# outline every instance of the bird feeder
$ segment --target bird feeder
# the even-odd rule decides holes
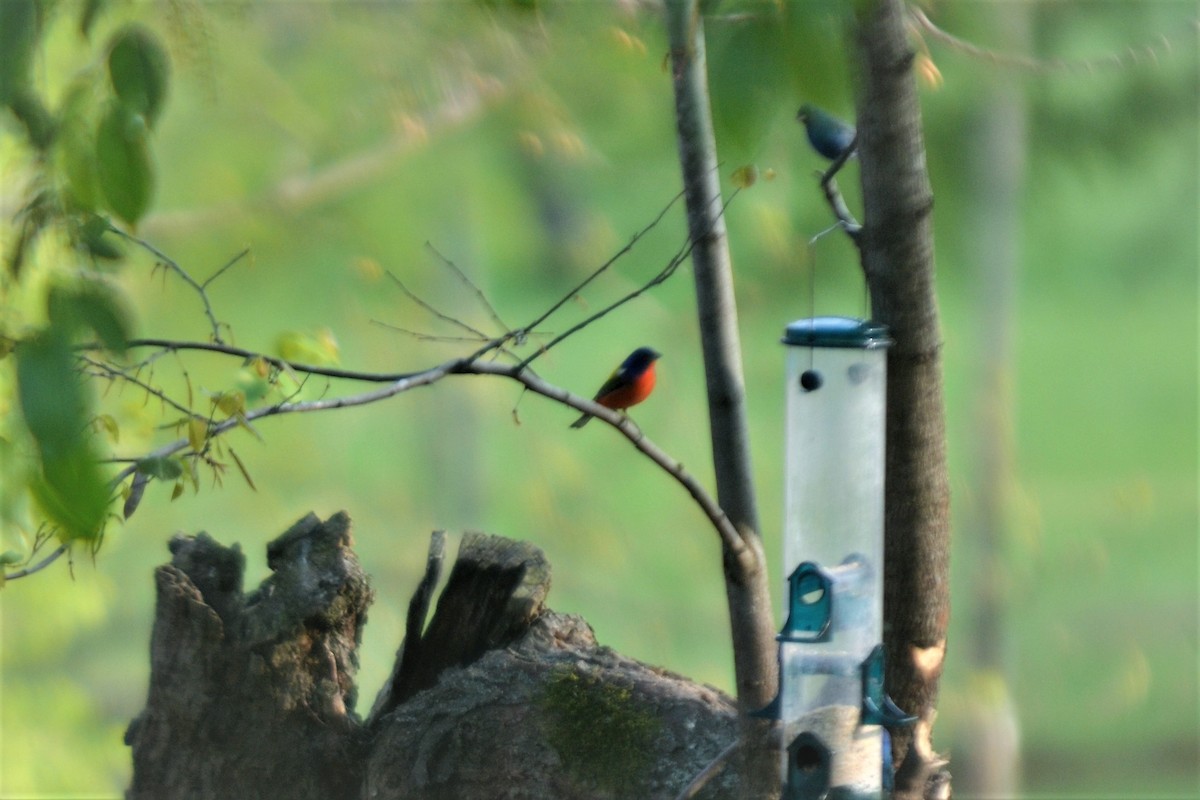
[[[818,317],[790,323],[782,340],[788,347],[784,566],[787,585],[785,625],[779,635],[780,693],[773,710],[784,725],[783,797],[789,800],[823,800],[827,797],[881,798],[890,779],[884,768],[886,734],[881,725],[906,722],[901,712],[885,699],[882,688],[882,586],[887,332],[879,323],[841,317]]]

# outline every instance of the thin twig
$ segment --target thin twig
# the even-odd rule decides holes
[[[584,288],[607,270],[619,259],[631,251],[635,244],[661,221],[672,207],[684,196],[682,191],[673,197],[652,221],[635,233],[625,245],[597,268],[585,279],[552,305],[544,312],[520,330],[528,332],[539,326],[560,308],[580,293]]]
[[[725,748],[706,766],[692,780],[676,797],[675,800],[690,800],[696,796],[703,787],[724,770],[729,760],[741,746],[743,740],[739,738]]]
[[[15,572],[5,574],[4,577],[5,582],[22,578],[40,571],[50,565],[68,551],[69,547],[65,544],[61,544],[41,561],[30,567],[24,568]]]
[[[682,249],[675,254],[664,268],[649,281],[563,331],[522,361],[518,367],[527,367],[532,361],[541,356],[565,339],[641,295],[650,289],[666,281],[686,259],[691,252],[694,243],[689,239],[685,243]]]
[[[141,389],[149,395],[156,397],[163,403],[175,409],[186,416],[205,419],[204,415],[199,414],[182,404],[176,401],[161,390],[156,388],[137,377],[106,363],[81,354],[79,358],[95,371],[93,375],[99,378],[106,378],[110,380],[122,380]]]
[[[689,236],[668,262],[666,266],[646,283],[577,323],[556,336],[521,362],[517,367],[525,368],[533,361],[570,336],[670,278],[678,268],[690,255],[695,243]],[[741,189],[735,189],[727,201],[723,201],[721,211],[722,216]],[[680,196],[676,196],[660,214],[656,221],[661,218]],[[544,315],[529,326],[523,330],[531,329],[545,319]],[[624,251],[633,245],[633,241]],[[639,235],[650,229],[646,228]]]
[[[250,253],[250,248],[247,247],[233,257],[229,261],[201,283],[200,286],[205,289],[226,271]]]
[[[478,343],[478,337],[440,335],[413,330],[382,321],[371,319],[370,324],[409,336],[419,341],[443,343]]]
[[[495,339],[482,331],[454,317],[442,312],[407,288],[407,286],[394,274],[389,270],[385,272],[407,297],[419,306],[438,318],[473,335],[477,341],[488,342],[495,341]]]
[[[189,286],[195,291],[200,298],[204,307],[204,312],[210,323],[214,342],[219,343],[223,342],[220,332],[223,324],[217,320],[206,290],[213,280],[239,261],[249,250],[244,250],[228,262],[202,283],[198,282],[177,262],[150,243],[119,228],[110,224],[109,230],[151,253],[160,263],[175,273]]]
[[[1103,57],[1070,61],[1062,59],[1045,60],[1026,55],[1007,53],[981,47],[947,32],[933,23],[923,11],[911,2],[908,6],[908,13],[915,27],[923,30],[936,39],[956,50],[975,58],[999,65],[1040,72],[1068,72],[1078,74],[1093,74],[1104,69],[1123,69],[1146,62],[1157,63],[1161,57],[1169,56],[1173,51],[1171,39],[1161,34],[1158,41],[1138,47],[1130,46],[1124,52],[1114,53]]]
[[[503,321],[494,307],[480,288],[452,261],[439,252],[430,242],[426,241],[424,246],[445,265],[450,268],[462,283],[472,290],[481,304],[501,331],[508,332],[509,328]]]

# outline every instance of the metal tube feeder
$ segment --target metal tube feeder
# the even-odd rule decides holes
[[[783,341],[788,346],[784,571],[787,584],[786,621],[780,635],[780,693],[770,712],[783,723],[783,795],[786,800],[824,800],[829,797],[882,799],[890,787],[889,745],[883,725],[903,724],[909,720],[884,697],[882,687],[883,519],[887,348],[890,344],[885,327],[868,321],[841,317],[817,317],[788,324]]]

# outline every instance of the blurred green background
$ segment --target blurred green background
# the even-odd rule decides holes
[[[928,41],[944,83],[922,83],[929,167],[934,186],[955,528],[953,619],[936,741],[965,770],[973,752],[972,715],[996,695],[1010,697],[1020,728],[1025,795],[1188,797],[1198,786],[1197,318],[1198,174],[1196,3],[955,3],[935,9],[938,23],[984,46],[1010,45],[1050,60],[1102,57],[1158,41],[1154,54],[1095,72],[1007,67]],[[538,12],[500,4],[179,3],[122,6],[103,20],[96,36],[133,17],[161,33],[173,57],[173,91],[154,139],[159,195],[138,232],[202,279],[247,245],[253,255],[214,283],[210,298],[237,345],[272,352],[282,334],[333,335],[346,368],[393,371],[427,366],[470,346],[422,341],[384,326],[459,335],[403,295],[381,269],[445,312],[495,333],[486,310],[424,244],[428,242],[478,282],[509,327],[525,323],[611,256],[679,191],[672,107],[661,20],[628,4],[545,4]],[[229,438],[259,487],[255,493],[236,475],[170,502],[169,488],[154,485],[129,523],[110,530],[101,552],[6,586],[1,593],[0,797],[118,797],[129,779],[123,728],[145,701],[154,566],[167,560],[167,537],[204,530],[247,551],[249,586],[266,576],[264,545],[306,512],[352,514],[358,553],[378,592],[362,648],[362,712],[387,673],[432,529],[479,529],[537,543],[554,566],[553,608],[586,616],[603,644],[729,691],[733,677],[717,539],[683,492],[603,425],[570,432],[571,413],[498,380],[462,376],[361,409],[271,419]],[[768,554],[781,553],[783,325],[811,313],[866,314],[855,252],[840,234],[808,241],[831,223],[794,110],[805,99],[852,117],[847,55],[834,5],[731,5],[708,26],[723,180],[744,163],[773,173],[735,198],[727,213],[737,279],[756,472]],[[664,352],[657,393],[634,413],[647,434],[710,484],[706,413],[689,268],[539,360],[544,378],[587,395],[632,348],[647,343]],[[208,334],[197,296],[137,254],[120,274],[136,308],[138,334],[201,340]],[[553,334],[651,277],[684,240],[683,211],[677,208],[608,273],[542,327]],[[158,406],[129,389],[101,401],[123,424],[118,453],[132,455],[166,439]],[[158,361],[155,378],[178,390],[183,364],[197,392],[233,388],[241,366],[226,359],[195,356]],[[52,97],[88,53],[67,20],[54,28],[38,67]],[[1003,454],[999,475],[981,466],[989,442]],[[980,528],[998,521],[998,546],[981,546]],[[980,603],[983,584],[1001,587],[997,609]],[[858,209],[854,162],[841,184]],[[309,396],[357,390],[309,382]],[[984,269],[1011,247],[1012,264]]]

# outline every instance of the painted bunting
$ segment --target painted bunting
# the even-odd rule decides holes
[[[856,133],[855,128],[821,109],[805,103],[800,108],[796,118],[804,125],[810,144],[819,154],[832,161],[837,159],[843,152],[853,144]]]
[[[603,384],[593,398],[600,405],[616,410],[624,410],[643,401],[649,396],[655,385],[656,379],[654,362],[662,356],[650,347],[640,347],[631,353]],[[585,413],[570,426],[574,428],[582,428],[593,416]]]

